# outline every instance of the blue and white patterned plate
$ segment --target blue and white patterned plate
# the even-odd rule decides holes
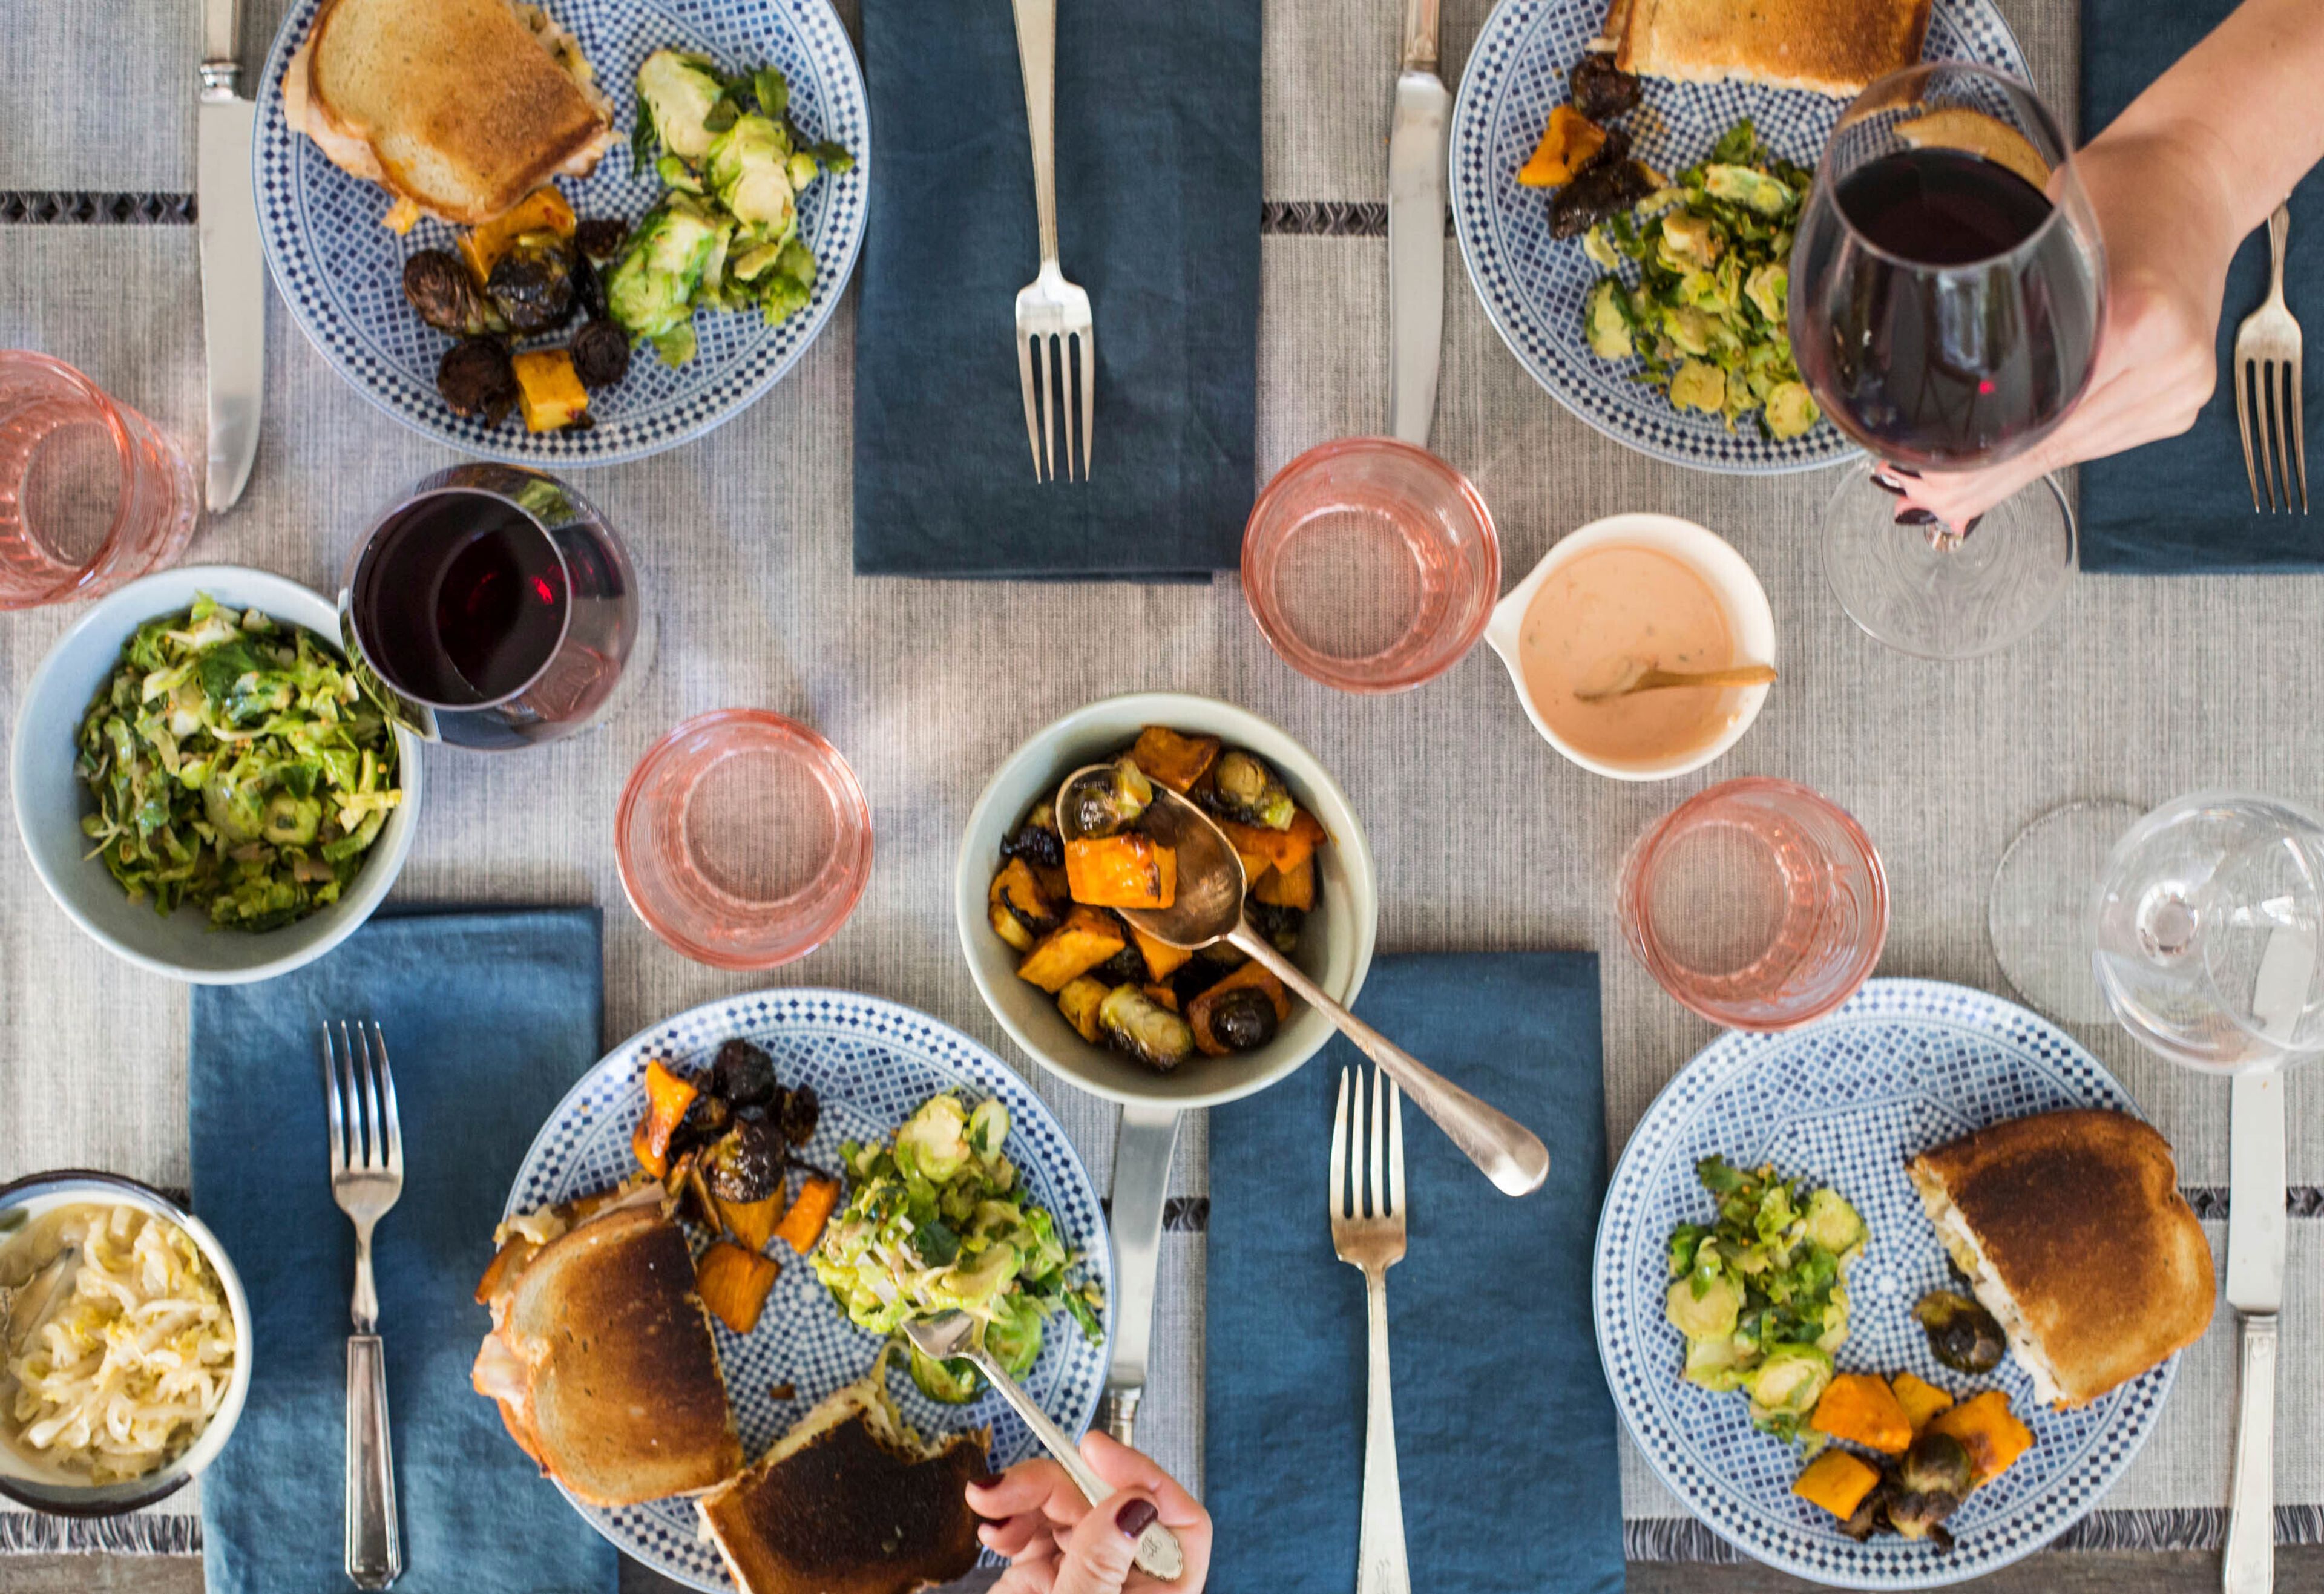
[[[684,367],[666,367],[650,349],[638,351],[622,384],[591,395],[595,428],[530,434],[513,412],[496,428],[454,415],[436,391],[435,372],[452,339],[421,323],[401,290],[403,261],[420,249],[449,247],[454,229],[425,219],[401,238],[380,222],[392,201],[385,190],[343,172],[285,122],[281,82],[290,56],[306,36],[321,0],[297,0],[280,30],[260,80],[253,159],[259,229],[276,283],[298,324],[335,368],[364,396],[415,431],[471,455],[552,469],[635,459],[695,438],[730,419],[784,376],[824,327],[847,283],[862,238],[871,163],[868,103],[859,67],[844,30],[826,0],[545,0],[552,19],[575,33],[615,113],[617,141],[589,179],[558,182],[580,215],[637,221],[661,193],[654,174],[633,170],[627,135],[636,111],[635,70],[651,51],[667,46],[708,52],[729,72],[775,65],[790,79],[790,113],[812,138],[836,140],[856,156],[852,172],[822,175],[799,196],[799,229],[818,262],[817,281],[806,308],[773,327],[755,310],[697,314],[698,355]]]
[[[951,1088],[973,1101],[997,1096],[1011,1115],[1005,1151],[1024,1179],[1029,1200],[1052,1212],[1061,1237],[1083,1257],[1086,1275],[1105,1288],[1108,1343],[1112,1327],[1110,1241],[1097,1193],[1061,1126],[1012,1070],[969,1037],[915,1010],[876,998],[825,989],[769,990],[708,1003],[634,1035],[584,1075],[551,1116],[521,1165],[504,1216],[607,1188],[635,1169],[629,1138],[644,1108],[643,1071],[649,1058],[660,1058],[689,1074],[706,1070],[720,1044],[739,1036],[769,1050],[783,1084],[811,1084],[821,1101],[821,1122],[803,1157],[819,1166],[836,1168],[841,1141],[885,1138],[932,1094]],[[750,1336],[712,1325],[746,1455],[755,1457],[820,1399],[863,1375],[882,1341],[851,1325],[807,1261],[774,1247],[785,1265]],[[733,1588],[714,1543],[698,1535],[698,1512],[681,1497],[611,1511],[573,1501],[576,1509],[623,1553],[696,1589],[721,1591]],[[1104,1379],[1108,1356],[1062,1313],[1047,1323],[1041,1352],[1023,1385],[1044,1411],[1070,1434],[1086,1429]],[[990,1426],[992,1465],[1002,1468],[1035,1453],[1038,1442],[992,1390],[965,1406],[946,1406],[926,1398],[900,1369],[900,1351],[889,1377],[908,1421],[927,1436]],[[794,1397],[779,1401],[770,1390],[788,1382]]]
[[[1618,1408],[1645,1457],[1672,1492],[1722,1537],[1760,1561],[1821,1584],[1886,1590],[1938,1586],[1983,1575],[2039,1549],[2084,1516],[2125,1471],[2158,1419],[2176,1373],[2176,1358],[2078,1411],[2054,1412],[2034,1403],[2030,1381],[2013,1357],[1978,1380],[1941,1368],[1909,1310],[1921,1293],[1948,1284],[1949,1264],[1904,1172],[1911,1156],[1999,1120],[2072,1106],[2138,1111],[2121,1084],[2072,1039],[2031,1012],[1983,992],[1930,981],[1874,980],[1828,1019],[1784,1035],[1728,1034],[1694,1058],[1654,1102],[1624,1152],[1610,1184],[1597,1239],[1594,1291],[1601,1359]],[[1834,1186],[1864,1213],[1870,1242],[1850,1271],[1851,1333],[1836,1358],[1844,1370],[1914,1373],[1958,1394],[1998,1386],[2035,1434],[2035,1445],[1998,1479],[1975,1491],[1949,1523],[1959,1543],[1951,1553],[1891,1535],[1856,1544],[1829,1514],[1790,1493],[1801,1464],[1792,1446],[1753,1431],[1741,1394],[1711,1394],[1682,1380],[1683,1337],[1664,1320],[1667,1236],[1679,1222],[1705,1221],[1711,1206],[1693,1171],[1698,1159],[1712,1154]]]
[[[1749,417],[1730,432],[1722,417],[1675,410],[1659,390],[1631,380],[1639,362],[1601,360],[1587,346],[1581,309],[1588,290],[1604,273],[1583,254],[1581,239],[1552,239],[1545,190],[1519,186],[1515,174],[1536,145],[1552,107],[1568,100],[1565,74],[1602,29],[1606,0],[1500,0],[1467,59],[1451,129],[1451,194],[1459,242],[1471,281],[1494,325],[1521,365],[1557,400],[1595,428],[1654,458],[1721,474],[1773,474],[1821,467],[1852,456],[1858,450],[1827,420],[1795,439],[1769,440]],[[1812,169],[1846,102],[1809,92],[1734,83],[1708,85],[1646,78],[1643,104],[1625,119],[1639,158],[1660,171],[1674,172],[1702,159],[1735,122],[1748,115],[1772,150]],[[1981,62],[2023,78],[2028,74],[2018,44],[1991,0],[1935,0],[1923,58]]]

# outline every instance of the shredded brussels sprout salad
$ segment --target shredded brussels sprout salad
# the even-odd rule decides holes
[[[165,917],[184,902],[206,908],[214,926],[259,932],[284,926],[339,899],[401,797],[394,733],[340,657],[305,631],[251,611],[237,613],[201,594],[189,610],[145,622],[124,646],[120,665],[93,700],[78,731],[76,772],[97,799],[81,827],[133,902],[148,899]]]
[[[1696,1175],[1717,1205],[1711,1224],[1678,1224],[1670,1236],[1665,1317],[1687,1340],[1683,1377],[1711,1391],[1747,1390],[1754,1425],[1784,1440],[1813,1442],[1806,1422],[1834,1375],[1833,1354],[1848,1338],[1849,1298],[1845,1272],[1868,1243],[1868,1228],[1853,1206],[1833,1189],[1784,1179],[1769,1165],[1743,1170],[1713,1155],[1699,1162]]]
[[[1812,173],[1771,153],[1747,118],[1724,134],[1708,157],[1624,213],[1591,227],[1582,244],[1590,259],[1613,274],[1628,261],[1637,265],[1637,285],[1609,273],[1592,287],[1583,303],[1584,329],[1593,352],[1608,360],[1640,356],[1644,367],[1634,379],[1663,390],[1675,407],[1723,415],[1729,428],[1757,410],[1764,434],[1776,439],[1801,436],[1821,416],[1794,363],[1787,326],[1788,259]]]
[[[906,1322],[958,1310],[976,1320],[975,1339],[1014,1377],[1022,1377],[1039,1355],[1045,1320],[1062,1309],[1093,1343],[1102,1339],[1102,1294],[1093,1282],[1076,1282],[1079,1258],[1058,1235],[1051,1213],[1028,1201],[1016,1169],[1002,1152],[1010,1119],[998,1099],[969,1106],[948,1092],[930,1098],[897,1130],[891,1145],[846,1143],[840,1148],[853,1187],[845,1207],[828,1227],[813,1257],[814,1270],[856,1327],[893,1335]],[[910,1371],[917,1385],[932,1398],[954,1405],[973,1399],[983,1381],[966,1360],[935,1361],[912,1348]]]

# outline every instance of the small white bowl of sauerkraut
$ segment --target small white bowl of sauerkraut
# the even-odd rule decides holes
[[[32,1175],[0,1188],[0,1286],[15,1292],[10,1319],[0,1325],[0,1494],[41,1511],[80,1516],[107,1516],[150,1505],[197,1476],[230,1438],[251,1381],[251,1328],[248,1304],[238,1276],[211,1231],[168,1195],[117,1175],[69,1169]]]

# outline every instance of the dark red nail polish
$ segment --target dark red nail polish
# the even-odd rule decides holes
[[[989,1472],[972,1480],[973,1486],[982,1488],[989,1488],[1002,1481],[1006,1475],[1001,1472]]]
[[[1157,1519],[1157,1510],[1152,1502],[1142,1497],[1131,1497],[1118,1509],[1115,1518],[1117,1527],[1126,1538],[1136,1542]]]
[[[1883,470],[1876,469],[1871,474],[1871,480],[1877,487],[1894,495],[1902,496],[1906,491],[1904,483]]]
[[[1974,531],[1980,523],[1983,517],[1980,515],[1974,517],[1960,529],[1960,534],[1964,537]]]
[[[1926,527],[1936,523],[1938,517],[1931,511],[1915,506],[1905,506],[1898,509],[1894,516],[1896,525],[1915,527]]]
[[[1885,462],[1881,468],[1886,470],[1890,475],[1912,480],[1920,480],[1920,473],[1906,467]]]

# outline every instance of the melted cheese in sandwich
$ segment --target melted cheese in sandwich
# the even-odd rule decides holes
[[[1969,1279],[1975,1298],[1998,1322],[2016,1359],[2031,1377],[2036,1400],[2054,1405],[2064,1398],[2055,1373],[2017,1303],[1994,1269],[1976,1235],[1941,1183],[1915,1172],[1912,1175],[1936,1233],[1953,1261]]]

